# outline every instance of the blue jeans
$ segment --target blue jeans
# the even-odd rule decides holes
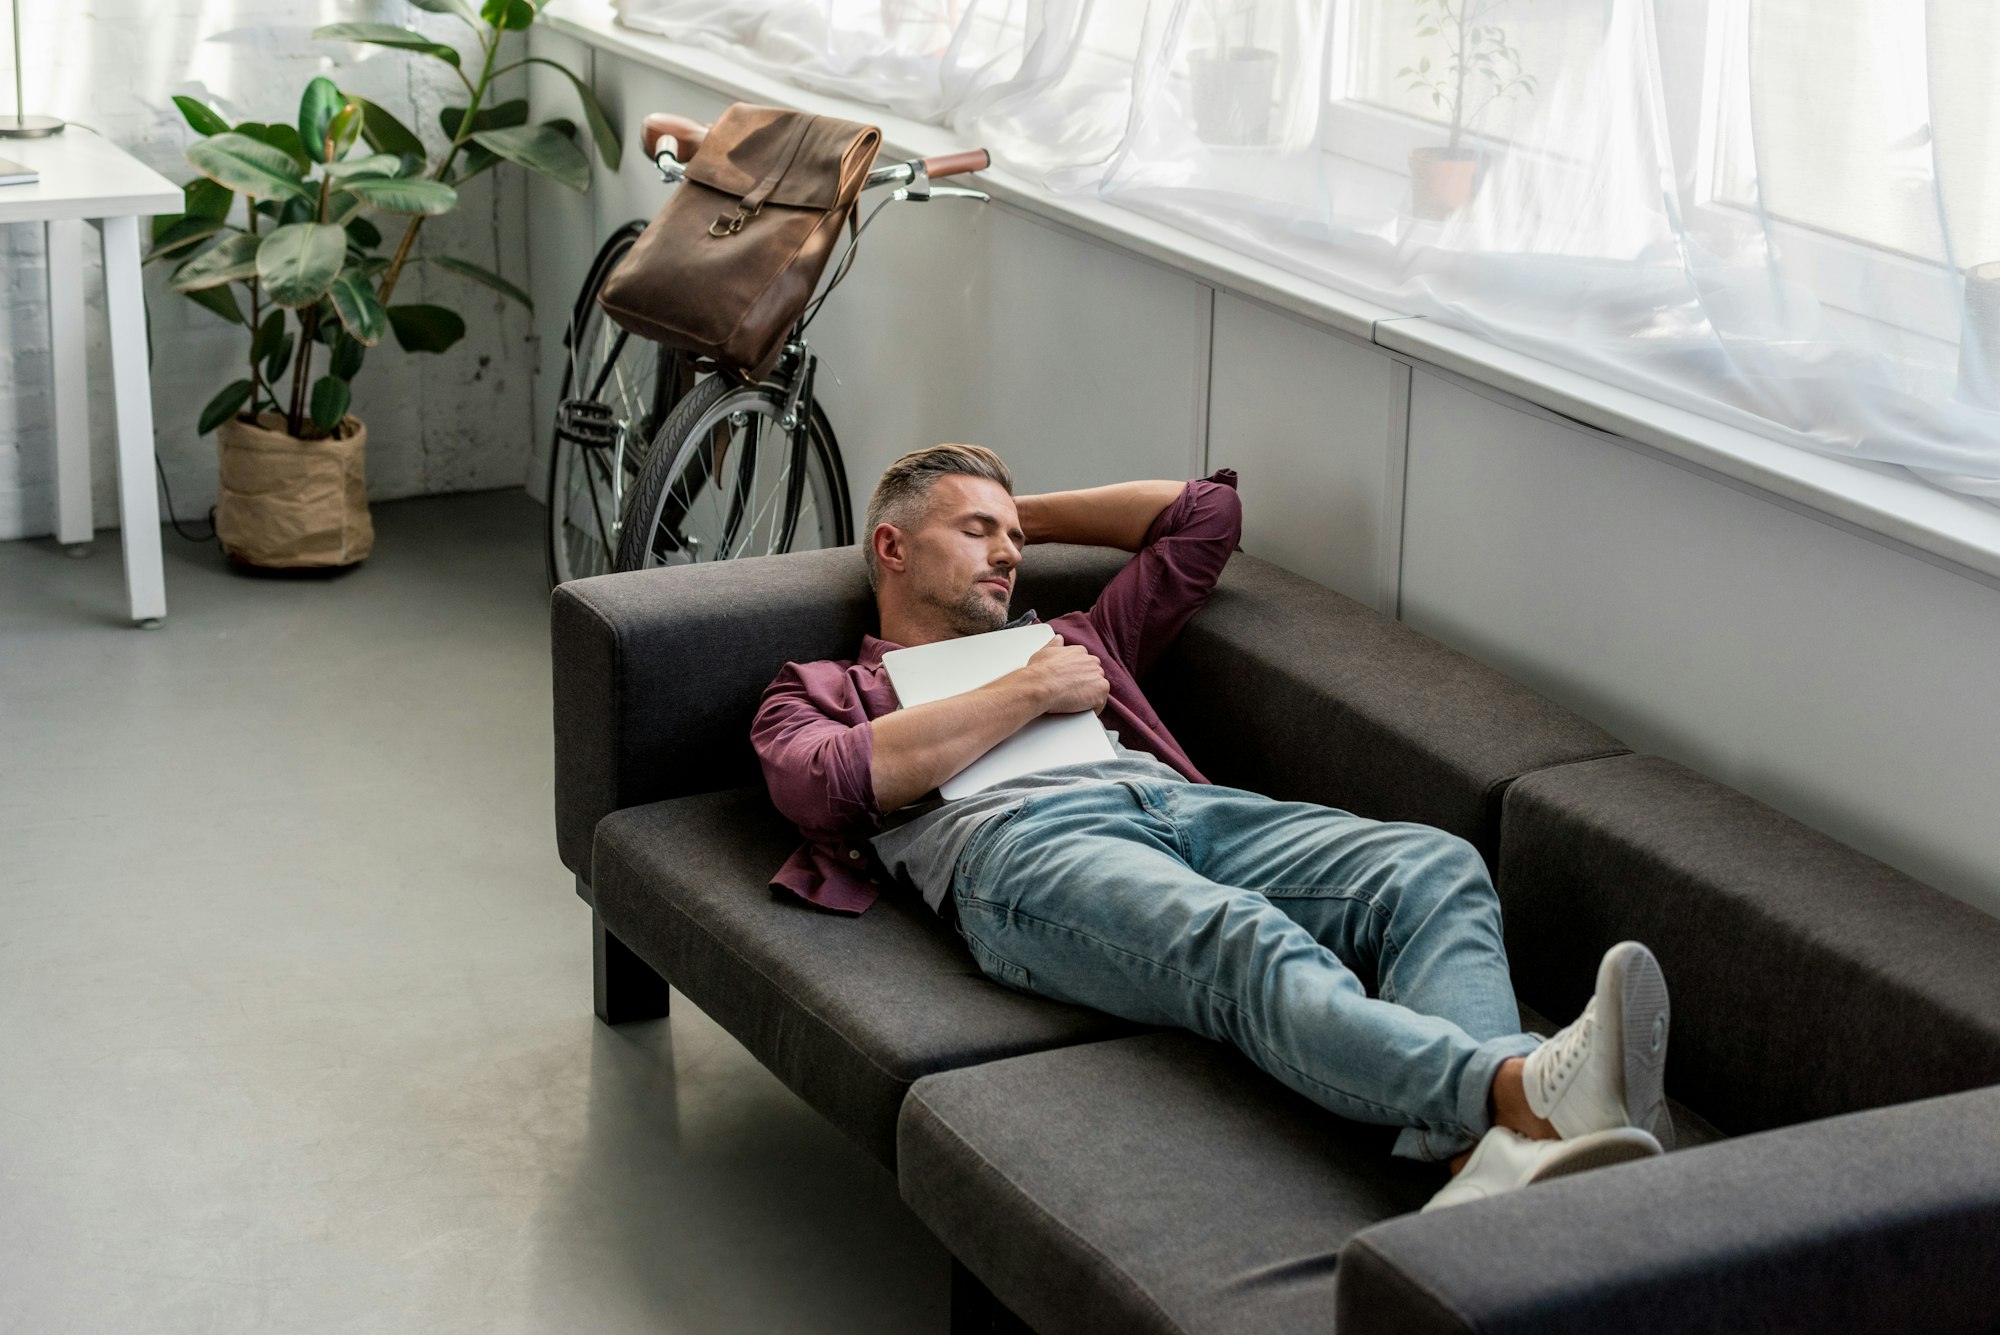
[[[1540,1040],[1521,1032],[1504,949],[1498,901],[1480,855],[1465,840],[1425,825],[1376,822],[1333,809],[1209,785],[1121,782],[1041,793],[980,825],[959,856],[951,887],[961,933],[985,975],[1015,988],[1232,1043],[1269,1074],[1328,1109],[1355,1120],[1405,1127],[1394,1152],[1436,1162],[1468,1149],[1490,1126],[1489,1091],[1501,1062],[1530,1052]]]

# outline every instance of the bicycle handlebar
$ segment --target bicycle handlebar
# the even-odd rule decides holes
[[[667,151],[676,163],[685,164],[696,154],[707,135],[710,127],[687,117],[669,113],[653,113],[645,116],[642,125],[642,145],[647,158],[658,163],[662,140],[672,140],[672,147]],[[990,153],[983,149],[974,149],[912,161],[875,167],[866,178],[866,186],[913,181],[919,164],[926,176],[933,179],[984,170],[991,165]]]
[[[673,156],[678,162],[685,163],[698,151],[708,132],[709,127],[690,118],[668,113],[653,113],[645,117],[642,126],[642,144],[647,160],[657,160],[660,140],[668,137],[674,141]]]

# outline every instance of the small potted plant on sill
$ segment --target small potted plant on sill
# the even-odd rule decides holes
[[[456,16],[470,29],[480,48],[471,74],[459,49],[410,28],[385,23],[337,23],[315,30],[315,38],[376,44],[443,61],[466,87],[467,101],[439,113],[446,146],[434,158],[418,135],[385,109],[318,76],[302,93],[296,125],[247,121],[231,125],[206,104],[184,96],[173,99],[199,138],[186,153],[200,175],[185,186],[186,212],[156,219],[149,261],[174,263],[169,286],[246,333],[248,374],[225,385],[200,413],[198,432],[216,431],[221,479],[214,527],[225,552],[239,563],[272,568],[348,566],[368,556],[373,538],[365,485],[366,426],[349,411],[352,384],[369,351],[391,335],[405,352],[443,353],[465,334],[464,320],[446,306],[393,300],[408,266],[426,263],[530,306],[528,294],[501,276],[465,260],[417,248],[424,223],[453,209],[467,180],[508,161],[586,191],[591,171],[568,120],[531,124],[527,100],[489,101],[495,78],[529,63],[552,65],[576,87],[600,159],[617,168],[619,140],[586,84],[561,64],[535,56],[499,63],[501,37],[532,25],[538,13],[532,0],[486,0],[476,12],[467,0],[411,0],[422,10]],[[388,249],[377,217],[401,227]]]
[[[1520,52],[1512,45],[1505,29],[1491,18],[1507,0],[1411,0],[1419,39],[1441,38],[1446,47],[1437,63],[1427,56],[1397,72],[1409,91],[1428,92],[1433,107],[1449,114],[1449,136],[1446,145],[1412,148],[1409,158],[1413,213],[1423,219],[1445,218],[1471,202],[1479,166],[1479,155],[1462,144],[1463,136],[1495,102],[1535,94],[1536,78],[1522,72]]]
[[[1257,0],[1207,0],[1214,48],[1190,53],[1189,63],[1196,136],[1205,143],[1221,146],[1251,146],[1269,143],[1279,54],[1253,46]],[[1241,29],[1241,44],[1231,42],[1233,32]]]

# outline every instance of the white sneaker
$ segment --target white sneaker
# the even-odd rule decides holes
[[[1600,964],[1595,993],[1580,1017],[1526,1057],[1524,1074],[1527,1102],[1534,1113],[1552,1123],[1563,1138],[1572,1139],[1607,1129],[1628,1126],[1645,1130],[1665,1146],[1672,1144],[1672,1128],[1664,1097],[1663,1078],[1669,1023],[1669,1005],[1665,981],[1653,953],[1637,942],[1623,942],[1609,949]]]
[[[1534,1140],[1499,1126],[1488,1131],[1473,1151],[1464,1169],[1423,1207],[1424,1212],[1465,1203],[1594,1168],[1659,1155],[1662,1148],[1654,1137],[1639,1128],[1619,1126],[1572,1139]]]

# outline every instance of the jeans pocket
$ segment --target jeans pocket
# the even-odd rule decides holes
[[[978,826],[962,850],[954,884],[965,884],[975,879],[983,868],[988,857],[1006,827],[1027,809],[1028,801],[1024,800],[989,817]]]

